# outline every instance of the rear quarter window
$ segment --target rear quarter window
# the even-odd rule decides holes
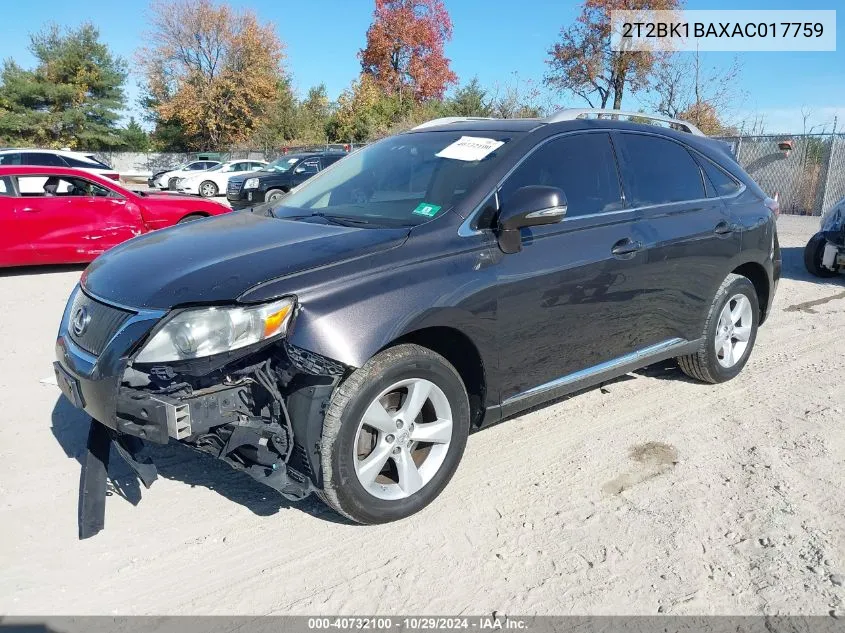
[[[739,182],[722,169],[706,158],[700,157],[699,161],[707,177],[714,188],[717,197],[732,195],[738,191],[741,186]]]
[[[624,158],[623,176],[627,196],[631,205],[637,207],[657,205],[701,199],[706,197],[701,171],[690,153],[682,145],[671,140],[651,135],[627,133],[620,133],[618,137],[621,153]]]

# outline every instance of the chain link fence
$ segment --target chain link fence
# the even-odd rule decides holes
[[[769,196],[778,195],[782,213],[802,215],[820,215],[845,195],[845,135],[828,134],[824,135],[786,135],[725,137],[721,139],[729,143],[739,163]]]

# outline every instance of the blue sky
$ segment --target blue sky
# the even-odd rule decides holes
[[[811,110],[810,125],[829,125],[838,114],[838,129],[845,130],[845,5],[841,0],[814,0],[811,5],[785,0],[686,0],[687,9],[843,9],[837,14],[838,50],[834,52],[792,53],[739,53],[747,99],[735,105],[732,118],[738,120],[762,113],[768,131],[783,130],[801,132],[801,106]],[[464,82],[476,74],[484,85],[507,84],[517,72],[520,79],[540,83],[546,70],[545,58],[561,27],[571,22],[577,13],[578,3],[572,0],[528,0],[520,3],[503,0],[444,0],[454,23],[454,38],[446,48],[454,70]],[[364,43],[374,4],[372,0],[231,0],[232,6],[252,8],[263,21],[273,22],[287,47],[287,64],[299,93],[322,81],[333,99],[355,78],[360,69],[356,54]],[[13,58],[26,67],[34,62],[27,50],[29,34],[50,20],[66,26],[89,20],[100,28],[102,39],[117,53],[131,62],[136,48],[142,45],[149,9],[148,0],[121,0],[106,7],[102,2],[90,0],[40,0],[33,5],[7,0],[3,3],[4,18],[0,27],[0,59]],[[704,56],[707,65],[727,65],[735,54],[711,53]],[[583,107],[584,102],[558,95],[547,95],[549,103]],[[132,76],[129,82],[130,107],[135,108],[138,77]],[[635,97],[626,97],[622,107],[639,110],[644,105]]]

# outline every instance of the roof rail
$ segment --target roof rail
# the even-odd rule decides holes
[[[699,136],[707,136],[698,128],[689,122],[660,115],[655,115],[636,112],[609,109],[587,108],[568,108],[558,111],[542,120],[546,123],[553,123],[591,117],[611,119],[616,120],[620,118],[635,119],[645,119],[665,123],[672,128]]]
[[[494,117],[471,117],[452,116],[448,117],[443,117],[431,120],[418,125],[412,128],[412,130],[416,130],[459,122],[472,121],[494,120]]]

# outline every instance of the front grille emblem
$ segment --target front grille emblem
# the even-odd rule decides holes
[[[85,306],[81,306],[73,313],[71,321],[71,327],[74,334],[78,337],[82,336],[86,330],[90,322],[90,316]]]

